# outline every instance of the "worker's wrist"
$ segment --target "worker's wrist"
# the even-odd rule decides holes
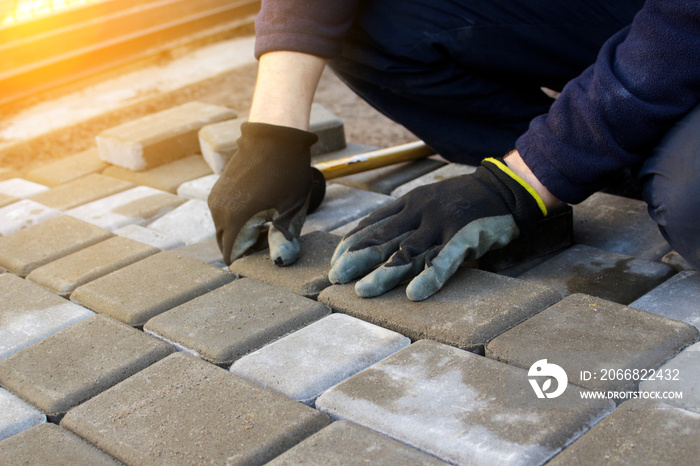
[[[518,151],[513,150],[504,159],[509,168],[537,192],[545,206],[549,208],[561,202],[539,181],[522,159]]]

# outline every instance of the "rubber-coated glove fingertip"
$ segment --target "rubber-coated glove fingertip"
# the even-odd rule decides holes
[[[270,255],[271,260],[278,266],[287,266],[292,264],[297,261],[300,253],[300,245],[298,240],[296,237],[291,240],[287,239],[284,234],[272,227],[271,228],[268,235],[268,239]]]

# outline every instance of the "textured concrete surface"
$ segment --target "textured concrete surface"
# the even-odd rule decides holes
[[[30,200],[25,199],[0,208],[0,236],[5,236],[30,226],[38,224],[46,220],[59,216],[61,212],[55,209],[52,209]]]
[[[333,314],[298,331],[264,347],[236,361],[231,367],[231,372],[311,406],[316,398],[331,387],[410,344],[410,339],[397,333],[343,314]]]
[[[698,312],[698,302],[700,302],[700,273],[693,271],[687,271],[679,273],[630,304],[630,306],[636,308],[682,321],[700,328],[700,312]]]
[[[15,395],[0,387],[0,441],[5,439],[46,421],[46,416],[36,409]],[[0,442],[0,456],[4,450],[4,444]]]
[[[39,203],[58,210],[67,210],[126,190],[134,187],[134,183],[96,174],[91,174],[67,183],[42,192],[31,197],[31,199]]]
[[[97,312],[106,314],[133,326],[140,326],[152,317],[198,296],[213,290],[233,280],[234,275],[190,258],[179,256],[169,251],[164,251],[137,262],[77,288],[71,296],[71,300]]]
[[[254,384],[194,357],[179,353],[170,356],[72,410],[61,420],[61,426],[67,428],[116,458],[128,464],[263,464],[328,424],[328,418],[321,413]]]
[[[450,163],[441,167],[400,186],[394,189],[390,194],[396,198],[400,197],[418,187],[434,183],[459,176],[473,173],[478,168],[474,166],[452,163]]]
[[[187,245],[194,244],[216,236],[216,228],[206,201],[194,199],[187,201],[183,204],[160,218],[149,224],[148,228],[177,240]]]
[[[114,234],[118,236],[149,245],[162,250],[167,250],[184,246],[184,242],[176,238],[171,237],[165,234],[143,226],[134,224],[132,224],[113,230]]]
[[[47,186],[20,178],[13,178],[4,181],[0,181],[0,193],[1,193],[24,199],[45,191],[49,189]]]
[[[229,366],[234,360],[310,323],[330,313],[330,308],[284,289],[250,279],[239,279],[150,319],[143,328],[146,332],[165,340],[182,350],[196,355],[215,364]]]
[[[389,194],[398,187],[412,180],[435,170],[445,165],[442,161],[431,158],[427,158],[403,163],[376,169],[335,179],[334,178],[333,182],[356,188],[385,194]]]
[[[106,316],[98,315],[84,320],[0,361],[0,384],[26,400],[49,416],[57,416],[65,413],[72,408],[143,369],[170,354],[174,350],[171,346]]]
[[[219,248],[218,243],[215,237],[213,237],[190,245],[181,246],[175,249],[173,252],[179,255],[193,258],[214,266],[221,267],[225,267],[223,260],[223,256]]]
[[[127,181],[172,193],[176,193],[180,185],[186,182],[211,174],[211,170],[209,166],[200,155],[193,155],[156,167],[142,171],[132,171],[123,167],[111,166],[103,171],[103,175]]]
[[[16,202],[19,201],[19,198],[9,195],[2,193],[0,193],[0,207],[4,207],[8,205]]]
[[[206,201],[214,185],[218,180],[220,176],[216,174],[210,174],[181,184],[177,189],[177,194],[182,197],[190,199],[198,199]]]
[[[58,186],[89,174],[98,173],[105,169],[109,165],[99,158],[97,148],[96,147],[74,154],[43,165],[31,171],[27,174],[27,179],[51,187]]]
[[[664,399],[665,403],[696,412],[700,414],[700,343],[695,343],[689,347],[662,366],[658,372],[650,374],[648,378],[640,383],[640,392],[680,392],[683,397]]]

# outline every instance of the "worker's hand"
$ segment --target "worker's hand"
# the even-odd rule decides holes
[[[488,251],[505,246],[523,230],[531,230],[537,221],[547,214],[547,210],[539,195],[500,159],[485,159],[475,173],[454,178],[415,189],[392,203],[376,211],[363,221],[340,242],[333,256],[329,276],[332,283],[346,283],[366,274],[354,287],[360,298],[377,296],[393,288],[403,281],[413,277],[405,292],[410,300],[419,301],[427,298],[439,290],[454,273],[465,259],[477,259]],[[372,269],[388,259],[386,263],[372,271]]]
[[[326,189],[322,175],[315,173],[310,164],[310,148],[317,140],[317,135],[294,128],[258,123],[245,122],[241,127],[242,135],[238,141],[238,150],[227,164],[209,196],[208,202],[216,228],[217,239],[226,264],[230,264],[255,245],[266,228],[266,223],[272,221],[269,227],[268,238],[271,259],[278,265],[288,265],[296,261],[299,253],[298,237],[312,201],[312,184],[315,189],[316,206],[320,201],[318,189]]]

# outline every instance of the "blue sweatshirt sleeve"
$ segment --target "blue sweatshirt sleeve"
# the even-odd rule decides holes
[[[261,10],[256,19],[256,35],[255,54],[257,58],[266,52],[283,50],[307,53],[327,58],[333,58],[341,53],[343,37],[353,21],[359,0],[262,0]]]
[[[604,187],[610,176],[622,169],[634,166],[642,162],[670,128],[700,102],[700,0],[648,0],[631,25],[608,40],[601,50],[595,63],[577,78],[569,82],[548,113],[533,120],[528,131],[517,140],[516,147],[525,162],[541,182],[560,200],[570,203],[577,203]]]

